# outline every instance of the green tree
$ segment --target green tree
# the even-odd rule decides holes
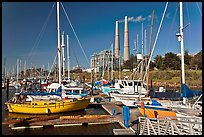
[[[189,63],[190,64],[190,68],[193,69],[198,70],[198,69],[202,70],[202,50],[193,57],[191,59]]]
[[[180,68],[180,60],[177,55],[171,52],[167,53],[166,52],[164,59],[164,64],[163,62],[164,66],[164,69],[166,69],[179,70]]]
[[[189,53],[188,50],[185,50],[184,59],[184,63],[189,66],[190,65],[190,61],[192,57],[188,55],[190,54]]]
[[[124,64],[122,68],[126,69],[130,69],[132,71],[134,67],[134,64],[136,64],[136,57],[132,54],[131,53],[130,59],[124,62]]]
[[[154,66],[158,69],[163,69],[163,64],[164,60],[161,55],[156,55],[155,59],[154,60]]]

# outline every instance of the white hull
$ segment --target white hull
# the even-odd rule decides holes
[[[133,99],[123,99],[120,101],[124,104],[123,105],[130,107],[138,107],[138,104],[140,104],[142,100],[146,105],[147,103],[151,104],[151,99],[148,97],[141,97],[143,98],[138,99],[140,98],[136,99],[137,98]]]
[[[133,94],[122,94],[114,93],[110,93],[110,96],[113,97],[114,97],[115,101],[128,100],[128,99],[131,100],[136,100],[134,99],[139,100],[140,97],[145,97],[145,95]]]
[[[121,100],[122,104],[129,107],[137,107],[137,105],[139,102],[139,100],[127,100],[123,99],[125,100]]]

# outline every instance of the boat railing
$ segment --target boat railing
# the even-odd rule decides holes
[[[142,135],[202,135],[202,120],[200,118],[188,117],[161,117],[155,118],[139,117],[139,123],[140,129],[139,134]]]

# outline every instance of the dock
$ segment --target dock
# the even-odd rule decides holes
[[[104,109],[111,115],[113,115],[112,112],[113,108],[115,111],[115,117],[117,121],[124,129],[114,129],[114,134],[117,135],[132,135],[139,134],[139,121],[138,117],[141,116],[141,115],[138,109],[135,108],[131,109],[130,110],[130,114],[129,127],[127,128],[124,123],[123,111],[122,107],[117,105],[113,102],[111,102],[105,101],[101,103],[101,105],[103,108]]]
[[[62,116],[58,117],[48,116],[45,118],[35,118],[28,120],[22,119],[24,120],[18,121],[20,120],[16,121],[8,121],[1,124],[8,124],[11,129],[17,129],[34,128],[42,128],[51,127],[68,126],[75,126],[80,125],[84,126],[96,124],[106,124],[113,123],[117,122],[113,116],[107,115],[86,115],[82,116],[78,115],[79,116]]]

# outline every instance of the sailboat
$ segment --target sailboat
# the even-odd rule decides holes
[[[5,103],[10,113],[11,112],[17,113],[34,114],[44,114],[59,113],[73,111],[84,109],[87,107],[90,101],[90,98],[70,98],[72,99],[63,98],[60,100],[56,99],[52,99],[46,100],[41,98],[37,100],[32,100],[30,101],[26,100],[27,96],[19,95],[18,98],[15,96]],[[60,51],[60,40],[59,21],[59,2],[57,2],[57,16],[58,34],[58,54],[59,72],[59,85],[61,85],[61,75],[60,56],[61,58]]]
[[[187,102],[187,98],[191,98],[196,95],[199,96],[200,94],[199,100],[202,95],[202,92],[197,92],[190,89],[188,87],[185,83],[184,63],[184,51],[183,34],[183,11],[182,2],[180,2],[180,33],[177,34],[178,38],[178,40],[181,44],[181,61],[182,77],[181,92],[181,96],[179,97],[183,97],[183,104],[179,104],[178,106],[175,105],[173,110],[169,109],[169,106],[158,102],[157,102],[155,106],[152,102],[153,105],[144,105],[144,101],[141,105],[138,105],[140,111],[143,116],[147,115],[145,116],[152,118],[157,118],[158,115],[165,116],[176,116],[183,117],[190,116],[186,113],[194,112],[194,117],[195,117],[196,113],[198,112],[190,107],[192,106],[188,106],[186,100]],[[182,113],[181,111],[182,109],[180,108],[184,108],[185,111],[186,109],[185,113]],[[175,101],[169,101],[171,103]],[[196,100],[195,104],[197,102]]]

